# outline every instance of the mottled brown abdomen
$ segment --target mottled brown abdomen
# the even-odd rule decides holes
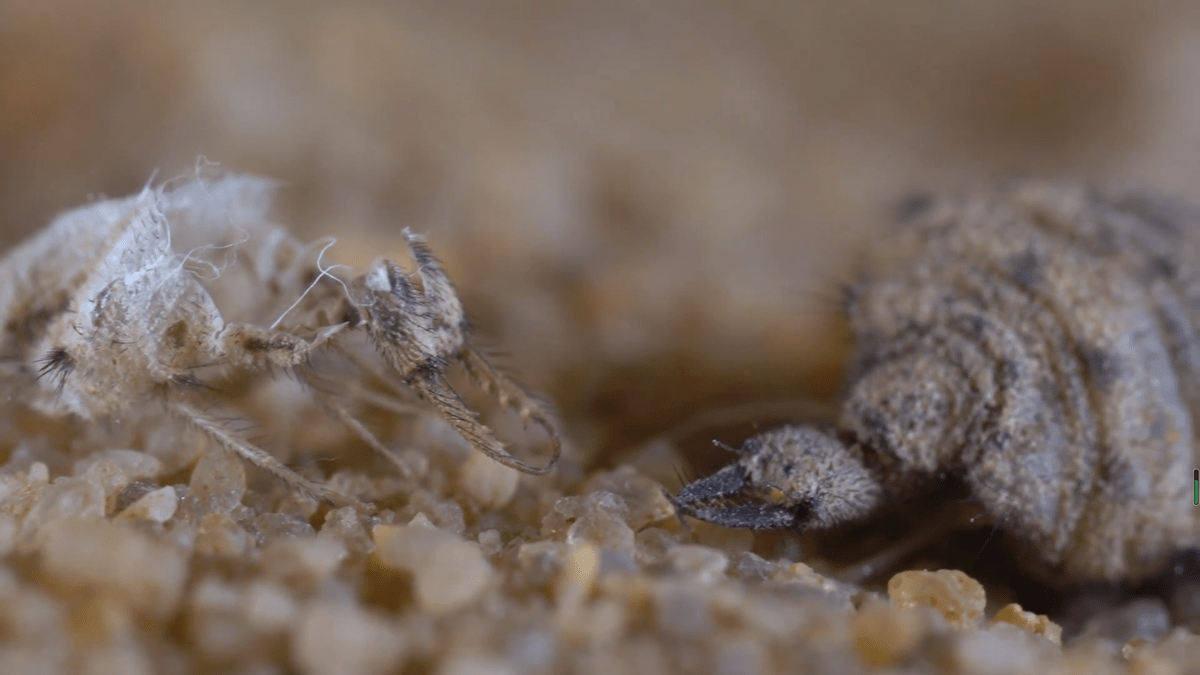
[[[998,524],[1028,545],[1028,564],[1073,579],[1140,577],[1159,571],[1173,551],[1200,544],[1200,509],[1192,506],[1191,473],[1200,464],[1195,435],[1200,403],[1200,215],[1182,205],[1144,194],[1100,193],[1073,186],[1024,181],[958,199],[916,201],[892,235],[875,247],[852,288],[849,308],[858,348],[840,424],[876,455],[887,491],[897,495],[919,480],[948,473],[959,473]]]

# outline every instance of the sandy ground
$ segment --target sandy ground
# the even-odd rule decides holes
[[[836,311],[837,288],[859,249],[906,194],[1030,174],[1142,185],[1200,200],[1200,16],[1185,3],[1086,2],[908,3],[519,2],[515,3],[40,3],[0,0],[0,245],[8,246],[94,195],[122,196],[209,162],[281,179],[280,214],[302,237],[337,236],[331,259],[363,266],[379,255],[405,260],[402,226],[425,232],[458,286],[479,334],[520,380],[555,404],[570,443],[563,467],[554,479],[493,477],[433,423],[403,437],[432,454],[411,477],[372,484],[390,515],[369,517],[301,502],[196,450],[176,467],[144,441],[136,456],[96,454],[124,478],[101,481],[71,427],[28,443],[6,441],[3,588],[0,657],[9,673],[57,653],[61,669],[97,672],[546,672],[621,668],[780,673],[803,663],[825,670],[1059,672],[1193,672],[1200,660],[1196,638],[1151,601],[1129,608],[1064,654],[1030,618],[1024,632],[987,627],[1014,590],[993,587],[965,629],[945,611],[909,610],[877,580],[865,589],[833,581],[835,567],[805,567],[797,542],[701,527],[689,533],[669,517],[656,485],[678,486],[674,471],[706,473],[724,460],[705,447],[714,435],[736,443],[761,419],[807,415],[836,396],[847,342]],[[139,480],[162,493],[143,516],[119,518],[118,496]],[[266,420],[261,434],[336,438],[341,431]],[[114,560],[134,566],[158,560],[130,579],[93,574],[84,562]],[[1088,632],[1064,607],[1052,605],[1070,635]],[[956,581],[925,596],[977,597]],[[196,489],[235,494],[233,502],[196,500]],[[934,553],[912,564],[956,565]],[[449,569],[449,581],[426,578],[429,567]],[[506,500],[488,491],[512,483]]]

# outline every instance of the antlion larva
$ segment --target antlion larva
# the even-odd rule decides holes
[[[1192,468],[1200,464],[1195,427],[1200,414],[1200,210],[1144,192],[1103,191],[1072,185],[1022,181],[957,197],[910,199],[892,231],[871,250],[847,291],[846,304],[856,345],[836,430],[792,425],[764,433],[745,442],[734,464],[684,487],[674,499],[681,513],[726,526],[759,529],[827,527],[863,517],[921,487],[954,475],[962,480],[993,521],[1023,545],[1020,560],[1029,568],[1062,580],[1139,579],[1162,570],[1174,552],[1200,545],[1200,510],[1192,506]]]

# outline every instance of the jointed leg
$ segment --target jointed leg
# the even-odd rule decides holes
[[[552,456],[547,465],[552,466],[561,454],[561,440],[551,419],[543,404],[532,397],[511,380],[493,367],[485,358],[469,345],[461,354],[461,360],[468,375],[477,386],[496,398],[502,406],[517,413],[526,424],[532,421],[546,431],[552,445]]]
[[[554,455],[544,466],[530,465],[514,457],[487,426],[478,421],[476,414],[469,410],[461,399],[444,381],[438,373],[428,378],[417,378],[410,384],[433,405],[461,436],[475,448],[489,457],[502,464],[529,474],[542,475],[549,472],[559,456],[560,447],[555,436]]]
[[[169,411],[203,432],[227,450],[234,453],[251,464],[269,473],[285,483],[291,488],[334,506],[352,506],[366,508],[362,503],[340,494],[302,476],[286,466],[270,454],[246,441],[231,431],[222,423],[207,416],[190,405],[182,403],[173,403],[168,406]]]

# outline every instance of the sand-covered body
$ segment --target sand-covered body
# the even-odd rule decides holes
[[[1160,570],[1175,550],[1196,545],[1200,537],[1200,511],[1192,506],[1190,472],[1199,462],[1196,438],[1200,399],[1200,214],[1163,198],[1139,194],[1104,194],[1081,188],[1024,181],[964,198],[927,203],[897,226],[893,238],[878,246],[850,306],[860,357],[840,422],[893,469],[902,473],[958,472],[1001,527],[1031,545],[1031,555],[1070,578],[1136,578]]]
[[[898,221],[869,251],[847,290],[846,304],[856,345],[836,432],[797,426],[768,432],[746,443],[736,464],[681,491],[676,499],[684,513],[725,525],[755,528],[822,528],[865,517],[878,508],[948,477],[962,478],[993,523],[1021,543],[1020,561],[1028,570],[1058,581],[1141,579],[1164,570],[1174,553],[1200,544],[1200,510],[1192,505],[1192,468],[1200,464],[1196,436],[1200,412],[1200,215],[1186,206],[1146,193],[1099,192],[1076,186],[1024,181],[944,199],[922,197],[907,202]]]

